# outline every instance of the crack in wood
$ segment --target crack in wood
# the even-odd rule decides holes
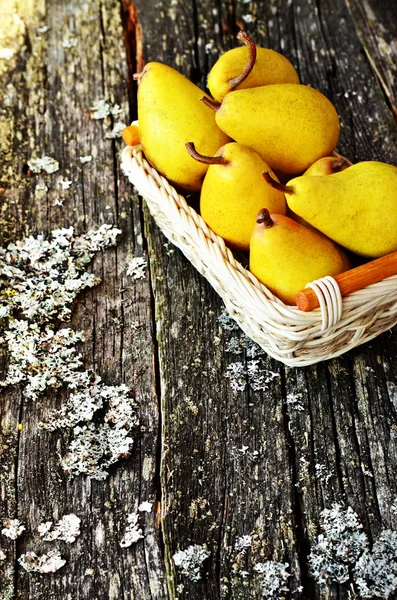
[[[129,99],[131,115],[131,120],[135,120],[137,111],[136,100],[137,83],[133,78],[133,73],[139,73],[143,70],[144,64],[142,33],[142,29],[138,15],[138,11],[134,3],[129,0],[121,0],[121,9],[124,39],[126,52],[128,71],[128,81]]]

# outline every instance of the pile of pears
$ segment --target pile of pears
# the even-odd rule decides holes
[[[211,97],[173,68],[158,62],[149,62],[135,78],[138,82],[138,113],[139,131],[126,128],[122,135],[127,143],[140,143],[147,161],[182,193],[199,193],[200,214],[209,227],[233,250],[249,254],[249,270],[285,304],[295,304],[295,296],[308,283],[326,275],[335,276],[349,269],[354,264],[397,251],[397,167],[377,161],[368,161],[352,164],[336,152],[340,131],[339,117],[333,104],[321,93],[312,87],[301,84],[295,68],[287,58],[273,50],[256,46],[248,34],[242,30],[237,36],[244,44],[224,53],[210,71],[207,83]]]

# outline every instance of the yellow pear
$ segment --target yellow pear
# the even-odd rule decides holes
[[[209,166],[203,182],[200,197],[200,214],[209,227],[217,234],[223,238],[228,246],[234,249],[248,252],[251,234],[256,222],[256,218],[259,210],[264,207],[274,212],[285,214],[287,208],[284,194],[271,188],[264,180],[262,176],[263,170],[269,168],[254,150],[235,142],[230,142],[220,148],[214,157],[201,156],[195,149],[194,144],[187,144],[188,151],[196,160],[205,162]]]
[[[269,210],[265,209],[258,213],[257,222],[251,236],[250,246],[249,269],[266,287],[286,304],[291,305],[295,304],[296,294],[304,288],[306,284],[327,275],[334,276],[350,268],[350,263],[348,258],[338,246],[324,236],[312,229],[306,228],[285,215],[269,214]]]
[[[138,82],[138,117],[140,142],[147,160],[174,185],[185,190],[196,191],[200,189],[202,180],[207,169],[206,165],[199,163],[190,157],[186,151],[185,143],[194,139],[199,151],[205,154],[213,154],[230,139],[216,125],[214,112],[200,100],[203,96],[203,91],[175,69],[158,62],[151,62],[146,65],[142,73],[135,75]]]
[[[377,161],[364,161],[353,165],[344,171],[328,175],[313,177],[302,176],[291,179],[285,187],[277,182],[271,183],[271,177],[266,176],[269,183],[279,190],[284,189],[288,205],[292,211],[336,242],[354,253],[365,257],[374,258],[388,254],[397,250],[397,167]]]
[[[243,89],[278,83],[299,83],[299,77],[292,63],[280,53],[271,49],[256,46],[248,32],[240,31],[237,38],[244,42],[245,46],[234,48],[222,54],[210,71],[207,84],[214,99],[221,102],[226,94],[234,89]]]
[[[340,129],[339,119],[334,106],[323,94],[311,87],[299,84],[282,83],[231,91],[224,98],[220,107],[216,109],[216,121],[219,127],[234,140],[254,149],[275,172],[291,176],[303,172],[319,158],[332,154],[338,142]]]
[[[351,165],[350,161],[339,155],[337,156],[327,156],[319,159],[312,164],[303,174],[304,175],[315,176],[328,175],[345,170],[347,168]]]
[[[312,176],[329,175],[344,170],[349,167],[352,163],[340,155],[336,156],[329,156],[321,158],[314,162],[303,174],[304,175]],[[301,217],[292,211],[289,206],[286,214],[299,223],[308,227],[313,227]]]

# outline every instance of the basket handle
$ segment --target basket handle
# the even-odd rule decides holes
[[[386,278],[397,274],[397,252],[392,253],[369,262],[337,275],[333,278],[337,283],[339,287],[341,296],[344,297],[353,292],[378,282]],[[308,287],[296,294],[296,305],[302,311],[307,312],[319,307],[320,305],[319,299],[315,291],[312,288]]]

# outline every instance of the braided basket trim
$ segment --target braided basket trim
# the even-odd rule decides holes
[[[200,273],[206,278],[223,300],[228,311],[245,333],[271,356],[290,366],[306,366],[338,356],[359,345],[372,339],[397,323],[397,275],[357,291],[343,298],[341,320],[322,332],[322,314],[319,308],[307,313],[301,311],[295,306],[288,306],[275,296],[251,273],[237,260],[222,238],[213,232],[194,209],[189,207],[185,199],[145,159],[141,146],[126,146],[122,152],[121,169],[145,201],[157,224],[169,240],[180,249]]]

